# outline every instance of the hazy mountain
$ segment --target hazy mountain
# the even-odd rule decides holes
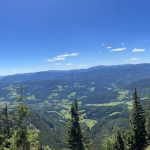
[[[22,74],[7,76],[0,79],[1,86],[0,87],[0,104],[1,106],[8,101],[10,105],[8,106],[12,109],[15,105],[20,93],[20,84],[24,86],[23,95],[25,98],[25,102],[29,104],[30,110],[31,110],[29,118],[30,122],[39,130],[43,130],[43,125],[45,129],[44,134],[43,143],[47,145],[52,145],[59,148],[65,146],[64,136],[66,132],[65,129],[67,123],[70,116],[70,108],[71,102],[74,98],[78,98],[79,101],[80,115],[82,119],[81,124],[82,129],[84,129],[84,134],[85,134],[96,142],[112,134],[116,133],[120,127],[123,132],[128,128],[128,122],[129,114],[131,109],[132,101],[131,103],[132,92],[135,87],[137,87],[139,96],[143,99],[142,103],[146,105],[147,97],[150,92],[150,64],[140,64],[136,65],[128,65],[106,66],[98,66],[87,69],[76,70],[66,71],[49,71],[33,73]]]
[[[12,82],[21,82],[33,80],[35,81],[38,80],[64,80],[81,81],[100,80],[119,81],[127,81],[129,82],[139,80],[141,79],[150,77],[150,64],[138,64],[136,65],[126,65],[102,66],[98,66],[87,69],[64,71],[48,71],[33,73],[19,74],[7,76],[2,78],[1,81],[1,82],[5,83]]]
[[[18,95],[19,91],[18,91],[20,84],[24,84],[24,93],[29,103],[37,103],[42,102],[46,100],[50,102],[53,100],[63,100],[61,99],[71,100],[75,98],[79,98],[84,104],[95,103],[103,103],[115,101],[125,100],[129,100],[128,91],[130,91],[136,86],[132,85],[140,80],[145,79],[150,77],[150,64],[140,64],[136,65],[128,65],[106,66],[98,66],[87,69],[76,70],[66,71],[49,71],[33,73],[21,74],[14,75],[3,77],[0,81],[1,85],[0,90],[0,99],[4,98],[10,101],[14,101]]]

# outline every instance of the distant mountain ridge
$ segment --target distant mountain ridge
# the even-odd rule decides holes
[[[24,90],[25,96],[27,97],[28,103],[40,103],[44,101],[62,100],[64,99],[69,101],[75,98],[79,99],[85,104],[104,103],[118,101],[124,101],[129,100],[129,91],[131,91],[134,85],[140,81],[144,82],[144,79],[150,78],[150,64],[138,64],[136,65],[127,65],[105,66],[98,66],[87,69],[63,71],[48,71],[33,73],[20,74],[8,76],[1,78],[0,81],[1,86],[0,89],[0,99],[6,99],[12,102],[15,100],[19,93],[18,88],[20,84],[24,85],[25,89]],[[149,92],[150,92],[146,89]]]
[[[55,70],[50,71],[46,71],[31,73],[19,74],[6,76],[2,78],[0,78],[0,82],[8,82],[6,83],[13,82],[21,82],[33,80],[35,81],[38,80],[90,80],[93,78],[108,78],[106,79],[116,76],[116,79],[124,78],[124,80],[132,81],[133,80],[138,80],[150,77],[150,64],[129,64],[125,65],[121,65],[105,66],[97,66],[86,69],[82,69],[65,71]]]
[[[123,133],[130,127],[128,125],[130,112],[132,105],[132,101],[133,89],[136,87],[138,91],[138,95],[140,98],[143,105],[146,106],[150,93],[150,64],[139,64],[135,65],[127,65],[105,66],[98,66],[87,69],[64,71],[46,71],[42,72],[21,74],[6,76],[0,79],[0,107],[8,103],[10,108],[16,107],[17,100],[20,95],[20,85],[23,85],[23,91],[24,103],[27,103],[29,106],[31,111],[29,115],[29,119],[30,123],[34,125],[38,130],[43,130],[44,126],[44,132],[42,132],[43,143],[51,145],[59,149],[65,145],[64,136],[66,132],[66,125],[70,119],[70,108],[72,101],[76,98],[78,99],[79,105],[81,121],[81,127],[87,135],[87,137],[91,137],[96,143],[117,132],[119,127]]]

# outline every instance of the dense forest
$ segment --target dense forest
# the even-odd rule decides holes
[[[50,150],[54,149],[47,145],[44,145],[40,137],[43,131],[36,128],[29,120],[29,114],[30,110],[27,104],[24,103],[25,98],[23,95],[23,86],[20,89],[20,95],[18,99],[17,98],[18,103],[13,109],[8,107],[7,104],[1,109],[0,118],[0,149],[3,150]],[[133,94],[133,102],[131,111],[131,115],[128,120],[129,124],[129,129],[122,133],[122,127],[119,128],[113,136],[108,137],[104,140],[100,141],[102,144],[100,149],[105,150],[143,150],[147,148],[149,144],[150,140],[150,102],[147,103],[146,110],[142,105],[138,96],[136,88]],[[66,147],[62,148],[61,147],[58,149],[85,150],[92,150],[97,149],[97,145],[92,140],[92,139],[84,135],[80,123],[81,120],[79,110],[78,101],[76,98],[72,103],[70,110],[71,117],[68,121],[66,134],[64,136],[66,143]]]
[[[68,71],[50,71],[25,74],[21,74],[9,76],[0,77],[0,107],[0,135],[1,149],[12,150],[27,149],[36,150],[41,149],[64,150],[74,149],[75,150],[81,149],[90,150],[103,150],[124,149],[131,150],[135,149],[142,150],[148,148],[150,139],[150,93],[149,89],[150,85],[149,79],[150,73],[150,64],[141,64],[137,65],[100,66],[87,69]],[[132,90],[137,86],[137,90]]]

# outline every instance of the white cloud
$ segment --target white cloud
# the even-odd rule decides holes
[[[131,51],[135,53],[141,52],[144,52],[146,50],[142,48],[135,48]]]
[[[107,49],[112,49],[112,47],[110,46],[108,46]]]
[[[49,59],[46,61],[50,62],[54,62],[56,60],[52,59]]]
[[[128,48],[123,47],[122,48],[118,48],[110,50],[113,52],[119,52],[124,51]]]
[[[56,57],[52,59],[55,61],[61,61],[67,59],[64,57]]]
[[[49,62],[53,62],[66,60],[67,57],[72,57],[80,55],[77,53],[65,53],[67,54],[57,55],[57,56],[47,60]]]
[[[66,54],[55,56],[58,58],[63,58],[67,57],[78,56],[78,53],[69,53],[71,54]]]

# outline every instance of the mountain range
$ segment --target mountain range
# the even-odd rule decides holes
[[[8,102],[9,108],[14,108],[17,104],[20,93],[20,86],[23,86],[23,92],[24,102],[28,104],[30,109],[29,119],[30,123],[34,125],[39,131],[43,130],[41,137],[42,142],[46,145],[56,148],[55,149],[66,146],[64,136],[67,132],[66,130],[67,123],[70,118],[70,107],[73,100],[77,98],[79,103],[79,109],[81,121],[81,127],[84,131],[83,133],[95,142],[97,149],[100,149],[102,143],[98,141],[103,141],[109,134],[109,136],[116,132],[120,127],[123,133],[128,127],[128,120],[130,112],[132,105],[132,97],[133,89],[137,87],[138,93],[144,106],[149,98],[150,92],[150,64],[140,64],[132,65],[127,65],[105,66],[98,66],[87,69],[64,71],[48,71],[33,73],[19,74],[7,76],[0,78],[0,105],[3,106]]]
[[[138,83],[145,83],[144,80],[148,84],[147,79],[149,82],[150,74],[150,64],[139,64],[135,65],[127,65],[105,66],[98,66],[87,69],[76,70],[64,71],[48,71],[33,73],[19,74],[7,76],[0,78],[0,85],[1,83],[0,92],[0,99],[6,99],[10,101],[14,101],[18,95],[19,86],[22,85],[24,86],[24,93],[29,103],[37,103],[46,100],[50,101],[55,100],[59,100],[63,99],[72,100],[73,98],[77,98],[81,100],[84,104],[97,103],[97,104],[118,101],[119,96],[121,97],[121,91],[124,90],[129,92],[133,90],[130,88],[138,87]],[[128,96],[126,93],[126,97],[121,98],[123,99],[128,100]]]

